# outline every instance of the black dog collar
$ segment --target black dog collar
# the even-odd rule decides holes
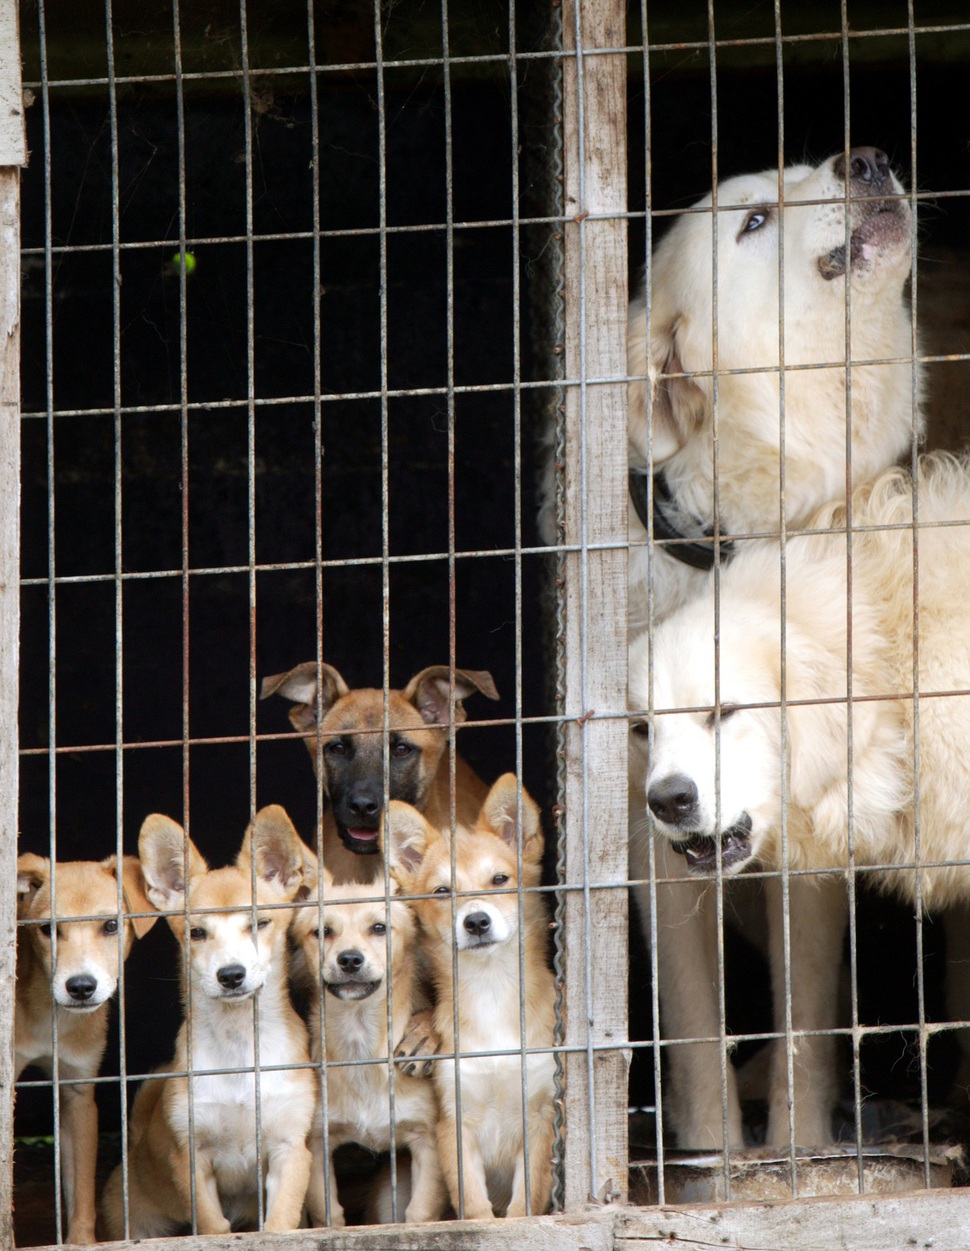
[[[704,571],[713,570],[715,561],[715,544],[711,541],[699,541],[684,533],[670,518],[677,508],[662,471],[655,474],[651,480],[645,473],[631,470],[629,476],[630,496],[639,519],[649,532],[651,515],[654,540],[677,540],[665,548],[670,555],[688,566]],[[737,553],[734,541],[720,541],[720,561],[725,564]],[[713,540],[713,528],[699,531],[704,538]]]

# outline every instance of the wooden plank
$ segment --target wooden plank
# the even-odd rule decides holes
[[[970,1197],[965,1191],[953,1189],[847,1198],[820,1198],[769,1204],[739,1204],[658,1209],[629,1209],[617,1216],[615,1251],[644,1251],[644,1244],[676,1247],[684,1251],[723,1247],[735,1251],[862,1251],[903,1251],[907,1248],[935,1248],[939,1251],[970,1251]]]
[[[14,1090],[14,990],[16,971],[16,871],[18,812],[19,524],[20,431],[19,426],[20,235],[19,222],[19,168],[0,169],[0,534],[3,540],[0,546],[0,881],[6,885],[0,895],[0,1036],[4,1041],[0,1051],[0,1247],[13,1247],[12,1145]]]
[[[0,6],[0,167],[21,166],[27,164],[24,122],[19,36],[18,5],[11,0],[5,0]]]
[[[625,59],[620,55],[583,55],[595,49],[624,46],[626,9],[619,0],[579,4],[569,0],[563,5],[564,59],[563,130],[564,134],[566,379],[565,541],[580,548],[565,558],[566,663],[566,886],[576,888],[567,894],[564,938],[566,961],[566,1043],[581,1050],[568,1053],[565,1066],[565,1208],[575,1212],[590,1200],[623,1199],[627,1190],[627,908],[626,888],[596,889],[599,884],[624,882],[627,875],[626,827],[627,755],[626,698],[627,682],[627,476],[626,387],[622,382],[592,382],[626,375],[627,279],[627,233],[625,219],[597,220],[588,216],[626,211]]]
[[[278,1251],[521,1251],[524,1247],[531,1251],[613,1251],[613,1213],[604,1215],[587,1213],[573,1218],[565,1215],[504,1221],[446,1222],[416,1225],[392,1225],[294,1231],[290,1234],[265,1234],[209,1236],[200,1241],[176,1237],[150,1240],[151,1251],[185,1251],[191,1247],[204,1245],[206,1251],[240,1251],[240,1247]],[[101,1244],[116,1251],[134,1251],[149,1244],[131,1241]],[[56,1251],[52,1247],[36,1251]]]

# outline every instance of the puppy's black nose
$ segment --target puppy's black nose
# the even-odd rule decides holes
[[[216,975],[221,986],[228,990],[234,990],[239,988],[245,979],[246,969],[241,964],[231,964],[220,968]]]
[[[85,973],[68,978],[65,983],[65,988],[72,999],[82,1003],[88,1001],[93,995],[97,988],[97,980],[92,976]]]
[[[337,957],[337,963],[341,970],[348,973],[354,973],[360,970],[364,963],[364,956],[360,951],[352,949],[340,952]]]
[[[890,168],[888,156],[882,150],[871,147],[852,148],[849,153],[849,175],[851,180],[870,186],[879,187],[890,178]],[[836,158],[833,167],[836,176],[844,178],[846,169],[844,154]]]
[[[464,926],[467,931],[474,936],[481,936],[489,931],[491,924],[491,920],[488,914],[484,910],[469,914],[464,920]]]
[[[698,799],[697,787],[691,779],[684,775],[674,774],[654,783],[650,788],[647,797],[648,806],[655,817],[667,825],[676,826],[687,824],[692,820],[696,812]]]
[[[352,792],[348,799],[348,805],[353,815],[359,818],[365,818],[374,819],[379,814],[381,807],[381,800],[370,792],[362,791]]]

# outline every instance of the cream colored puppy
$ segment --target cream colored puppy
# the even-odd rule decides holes
[[[555,987],[547,962],[548,919],[541,896],[530,891],[520,897],[517,887],[538,887],[543,843],[538,809],[513,774],[503,775],[490,790],[475,827],[456,831],[454,878],[449,835],[433,828],[417,810],[396,801],[389,806],[391,870],[404,893],[419,896],[414,903],[424,935],[424,948],[437,992],[436,1022],[443,1054],[458,1054],[458,1059],[435,1062],[434,1079],[442,1112],[437,1134],[441,1162],[453,1206],[466,1219],[491,1219],[497,1210],[507,1216],[545,1213],[551,1201],[554,1087],[554,1044]],[[524,1138],[522,1092],[523,1063],[527,1082]],[[458,1132],[461,1136],[461,1169],[459,1173]],[[524,977],[524,1013],[519,999]],[[460,1077],[460,1128],[457,1100]]]
[[[56,863],[52,893],[51,860],[29,853],[18,858],[18,931],[15,1024],[15,1081],[31,1063],[54,1075],[53,1021],[56,1014],[61,1170],[68,1219],[67,1240],[70,1244],[95,1242],[95,1179],[98,1142],[98,1115],[93,1086],[80,1083],[98,1075],[106,1044],[110,1001],[117,988],[120,965],[130,951],[134,936],[142,937],[156,921],[155,915],[130,917],[118,914],[119,861],[114,855],[101,862]],[[122,904],[126,911],[151,912],[139,859],[126,855],[121,862]],[[56,923],[52,917],[52,894],[56,892]]]
[[[448,1198],[438,1158],[436,1130],[439,1112],[433,1084],[424,1077],[407,1076],[400,1067],[389,1068],[388,1059],[411,1019],[420,968],[415,921],[408,904],[376,897],[377,885],[335,884],[324,867],[319,885],[323,900],[301,904],[292,933],[303,949],[315,996],[310,1011],[311,1052],[314,1060],[328,1062],[323,1075],[325,1102],[318,1100],[311,1140],[313,1164],[307,1202],[311,1224],[327,1225],[327,1190],[329,1185],[329,1225],[344,1225],[333,1168],[333,1153],[343,1143],[354,1142],[375,1151],[387,1151],[392,1145],[410,1150],[410,1199],[402,1213],[407,1222],[437,1220],[447,1207]],[[305,857],[316,869],[316,858],[307,848]],[[392,1030],[388,1034],[388,999]],[[321,1036],[321,1015],[326,1027]]]
[[[182,948],[187,1020],[178,1034],[174,1059],[159,1073],[190,1071],[194,1076],[146,1080],[134,1103],[130,1123],[128,1182],[130,1238],[165,1236],[193,1225],[192,1188],[195,1192],[195,1222],[199,1233],[227,1233],[231,1228],[256,1227],[259,1192],[265,1183],[264,1228],[268,1231],[292,1230],[299,1226],[310,1170],[310,1153],[306,1143],[314,1106],[314,1077],[309,1065],[306,1027],[291,1006],[287,981],[287,931],[293,915],[288,905],[303,885],[303,847],[284,809],[273,805],[259,811],[233,866],[212,871],[177,822],[157,813],[146,818],[138,844],[150,900],[165,914]],[[122,1170],[120,1164],[105,1187],[104,1214],[109,1238],[124,1238]],[[257,1138],[256,1099],[257,1064],[261,1133]]]

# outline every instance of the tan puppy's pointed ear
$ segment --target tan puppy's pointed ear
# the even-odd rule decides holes
[[[268,805],[257,812],[254,822],[247,830],[242,847],[236,861],[238,867],[248,870],[253,860],[257,876],[284,900],[291,900],[303,884],[305,855],[309,851],[301,841],[286,811],[279,805]]]
[[[300,852],[303,863],[303,880],[294,897],[295,903],[316,896],[322,880],[332,885],[332,879],[324,867],[321,867],[319,859],[314,851],[300,839]]]
[[[513,847],[521,841],[524,859],[537,861],[541,858],[543,847],[543,838],[538,807],[513,773],[507,773],[498,779],[491,789],[484,802],[477,829],[484,827],[507,845]],[[521,790],[521,831],[519,824],[519,796]]]
[[[122,885],[125,910],[131,913],[150,912],[149,916],[131,916],[131,924],[136,937],[141,938],[151,929],[158,919],[157,912],[147,895],[147,887],[141,862],[137,856],[125,855],[122,859]],[[117,877],[118,861],[117,856],[112,855],[101,862],[102,867]]]
[[[403,801],[392,800],[382,818],[381,839],[387,845],[391,875],[403,891],[407,889],[418,873],[430,847],[444,835],[432,827],[418,810]]]
[[[448,725],[451,721],[451,669],[445,665],[427,667],[412,678],[403,692],[404,698],[414,705],[425,722],[432,725]],[[454,673],[454,721],[458,723],[467,719],[462,701],[477,691],[492,700],[498,700],[499,696],[490,673],[486,671],[472,671],[455,668]]]
[[[24,853],[17,860],[17,911],[18,917],[26,914],[30,904],[40,888],[48,882],[50,877],[50,859],[31,853]]]
[[[324,717],[336,701],[349,693],[349,688],[339,672],[330,665],[324,664],[319,665],[320,690],[317,695],[318,667],[315,661],[303,663],[285,673],[264,678],[261,686],[260,699],[265,699],[273,695],[294,701],[288,715],[295,729],[305,733],[316,728],[318,715]]]
[[[191,884],[192,879],[207,872],[208,865],[180,825],[166,815],[155,813],[148,816],[142,825],[139,837],[139,854],[146,886],[146,894],[152,905],[160,911],[182,910],[186,905],[186,886]]]

